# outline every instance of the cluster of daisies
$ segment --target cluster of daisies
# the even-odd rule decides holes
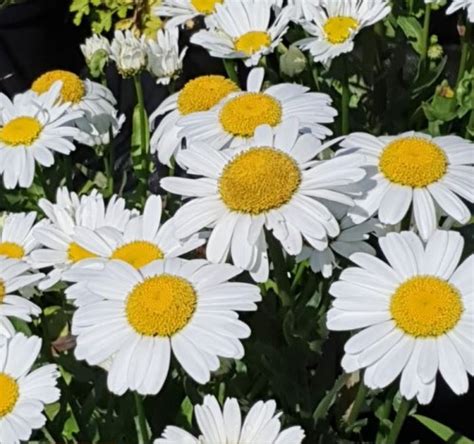
[[[355,1],[199,0],[163,0],[155,12],[169,21],[152,42],[118,30],[111,42],[97,35],[87,40],[82,49],[89,63],[98,56],[112,60],[123,77],[135,76],[146,68],[163,84],[170,83],[180,70],[185,51],[178,48],[179,27],[204,15],[203,26],[190,40],[222,59],[241,59],[251,68],[244,87],[221,75],[198,76],[169,97],[150,115],[151,152],[163,165],[179,166],[180,175],[161,178],[161,186],[180,207],[171,215],[159,195],[148,195],[142,209],[128,208],[123,197],[115,195],[108,199],[96,191],[81,196],[65,188],[58,188],[55,201],[39,200],[40,213],[8,213],[0,223],[0,442],[8,444],[26,440],[45,423],[44,405],[59,400],[57,365],[35,366],[42,339],[17,332],[18,322],[32,322],[42,313],[38,303],[42,292],[61,288],[75,309],[70,332],[76,337],[75,358],[106,370],[108,390],[119,396],[130,390],[142,395],[157,395],[168,378],[173,359],[197,384],[206,384],[220,365],[220,358],[239,360],[245,356],[243,341],[253,333],[239,313],[256,311],[261,298],[259,284],[275,278],[274,248],[326,279],[342,268],[328,290],[334,301],[327,315],[328,330],[357,331],[345,344],[342,366],[347,373],[362,370],[366,387],[382,390],[398,378],[401,396],[427,404],[433,398],[438,372],[457,395],[468,390],[468,374],[474,375],[474,281],[474,256],[463,258],[464,238],[451,228],[469,223],[472,215],[467,203],[473,203],[474,145],[457,135],[435,137],[415,132],[380,137],[360,132],[333,139],[329,126],[337,115],[329,96],[295,83],[266,84],[264,67],[252,67],[279,45],[291,21],[302,25],[310,37],[297,43],[323,64],[352,49],[357,31],[385,18],[390,11],[387,0]],[[58,154],[66,156],[78,145],[106,145],[124,121],[117,113],[115,100],[108,88],[65,71],[51,71],[38,78],[27,92],[10,99],[0,94],[0,172],[5,188],[30,187],[35,177],[35,164],[50,167]],[[221,407],[215,397],[208,396],[193,410],[201,433],[198,437],[171,425],[155,443],[250,443],[301,444],[305,435],[299,425],[283,430],[274,400],[260,401],[251,407],[243,421],[238,401],[229,397]],[[448,12],[469,4],[453,0]]]

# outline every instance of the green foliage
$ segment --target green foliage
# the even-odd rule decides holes
[[[473,444],[474,441],[457,433],[447,426],[439,422],[424,416],[415,414],[417,415],[411,415],[444,441],[450,444]]]

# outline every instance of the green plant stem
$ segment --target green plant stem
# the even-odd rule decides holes
[[[72,190],[73,186],[72,175],[73,174],[72,169],[72,164],[70,155],[68,156],[63,156],[63,160],[64,174],[66,180],[66,184],[69,190]]]
[[[238,85],[239,85],[239,80],[236,69],[235,63],[233,60],[229,59],[223,59],[224,68],[225,68],[228,77]]]
[[[289,278],[287,272],[287,267],[282,248],[278,241],[274,237],[271,233],[267,233],[267,239],[270,255],[274,269],[275,279],[278,289],[278,294],[281,300],[283,307],[289,307],[291,304],[291,287]]]
[[[49,200],[53,201],[55,197],[55,193],[47,183],[45,173],[44,175],[44,170],[42,166],[38,165],[36,170],[36,174],[39,179],[41,185],[43,190],[44,197]]]
[[[113,142],[113,131],[111,127],[109,130],[109,134],[108,157],[108,162],[109,172],[107,175],[107,192],[110,197],[114,193],[114,174],[115,154],[115,150]]]
[[[293,291],[298,285],[301,280],[303,274],[306,267],[306,265],[304,261],[303,261],[298,264],[296,272],[293,280],[291,284],[291,290]]]
[[[411,406],[411,402],[403,397],[399,407],[399,408],[391,429],[389,435],[385,444],[396,444],[399,435],[408,414]]]
[[[139,435],[139,442],[144,444],[148,444],[149,442],[148,429],[143,402],[143,398],[138,393],[134,392],[134,395],[137,413],[138,419],[139,431],[138,429]]]
[[[139,75],[134,75],[134,82],[136,93],[137,102],[139,107],[140,125],[140,142],[142,157],[142,163],[143,175],[145,183],[145,194],[148,188],[149,171],[150,167],[149,146],[148,118],[145,106],[144,99],[143,91],[141,81]]]
[[[467,61],[469,53],[469,48],[471,44],[472,24],[468,21],[466,21],[465,28],[465,32],[462,38],[461,48],[461,54],[456,86],[458,86],[464,75],[466,69]]]
[[[350,96],[349,81],[349,77],[347,65],[347,61],[344,60],[344,74],[342,85],[342,109],[341,130],[341,134],[344,135],[348,134],[350,129],[349,122],[349,108]]]
[[[397,389],[392,386],[385,394],[385,399],[381,407],[380,412],[378,416],[379,420],[379,425],[376,437],[375,444],[383,444],[386,434],[385,424],[384,421],[388,418],[391,411],[393,399]]]
[[[422,41],[422,52],[420,58],[420,62],[423,68],[426,62],[429,43],[429,33],[431,13],[431,4],[427,3],[425,6],[425,10],[423,26]]]
[[[368,390],[367,386],[364,385],[362,378],[359,384],[358,389],[351,410],[347,419],[347,425],[350,426],[357,420],[360,411],[363,406]]]

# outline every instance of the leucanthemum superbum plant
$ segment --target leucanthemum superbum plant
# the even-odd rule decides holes
[[[78,73],[52,68],[35,76],[29,89],[0,100],[0,442],[87,442],[247,444],[300,444],[318,442],[410,442],[414,421],[467,442],[469,432],[457,414],[472,394],[473,358],[473,154],[472,102],[474,57],[469,2],[357,0],[251,0],[164,0],[158,4],[122,5],[112,0],[113,16],[104,15],[103,5],[88,4],[87,14],[102,23],[103,35],[91,34],[81,47],[87,68]],[[446,55],[443,33],[436,34],[434,15],[460,37],[459,58],[453,40]]]

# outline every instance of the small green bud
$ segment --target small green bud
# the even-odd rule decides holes
[[[307,65],[307,61],[305,56],[296,46],[291,46],[280,58],[280,68],[281,72],[290,77],[296,76],[302,73],[305,69]]]

